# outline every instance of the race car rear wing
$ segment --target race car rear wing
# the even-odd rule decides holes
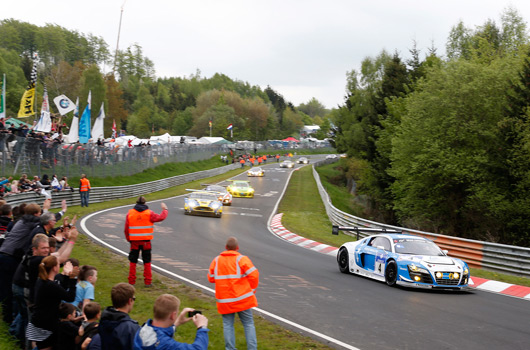
[[[359,236],[361,232],[364,233],[374,234],[379,233],[397,234],[401,234],[402,232],[403,231],[380,228],[376,228],[354,227],[343,227],[336,225],[332,225],[332,234],[334,235],[338,235],[340,230],[341,231],[351,231],[356,232],[357,236],[357,240],[359,240]]]

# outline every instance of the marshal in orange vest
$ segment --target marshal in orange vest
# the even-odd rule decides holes
[[[153,236],[154,226],[150,219],[151,213],[149,209],[139,212],[134,209],[130,209],[128,213],[129,231],[129,238],[131,241],[138,240],[152,240]]]

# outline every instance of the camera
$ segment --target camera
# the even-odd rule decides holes
[[[188,317],[192,317],[197,314],[202,314],[202,312],[198,310],[193,310],[195,311],[189,311],[188,313]]]

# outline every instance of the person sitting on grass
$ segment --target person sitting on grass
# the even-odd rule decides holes
[[[177,297],[169,294],[163,294],[156,299],[153,307],[154,313],[153,319],[148,320],[146,324],[137,332],[134,341],[134,350],[160,349],[169,350],[207,350],[209,341],[208,332],[208,320],[204,315],[197,313],[192,317],[188,317],[187,313],[195,310],[191,308],[184,308],[179,314],[180,301]],[[195,340],[192,344],[180,343],[173,339],[176,327],[192,320],[197,328]]]

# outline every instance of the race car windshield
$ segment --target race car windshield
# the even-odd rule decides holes
[[[212,194],[202,193],[195,193],[191,195],[190,198],[194,199],[207,200],[217,200],[217,198],[216,196]]]
[[[221,186],[210,186],[206,188],[207,191],[211,191],[224,192],[225,190],[225,188]]]
[[[241,188],[245,188],[249,187],[249,184],[247,183],[235,183],[235,186]]]
[[[444,256],[443,252],[432,242],[421,240],[399,240],[395,245],[395,249],[396,253],[403,254],[419,255],[438,256]]]

